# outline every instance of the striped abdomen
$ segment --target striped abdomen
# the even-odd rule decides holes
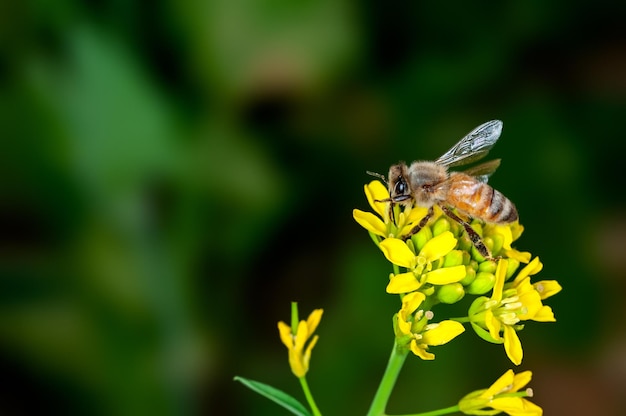
[[[509,223],[517,220],[518,216],[517,211],[513,203],[501,193],[485,183],[465,174],[454,172],[448,180],[449,187],[446,202],[472,217],[481,219],[488,222],[497,223]]]

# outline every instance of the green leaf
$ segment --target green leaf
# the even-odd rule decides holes
[[[263,383],[236,376],[234,380],[240,382],[252,390],[273,401],[286,409],[295,415],[306,416],[311,416],[311,414],[298,400],[282,391]]]

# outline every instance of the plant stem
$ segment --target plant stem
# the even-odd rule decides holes
[[[385,410],[389,399],[398,377],[400,371],[408,354],[408,349],[399,349],[395,341],[385,372],[366,416],[381,416],[385,414]]]
[[[420,413],[413,415],[409,415],[412,416],[439,416],[448,414],[456,412],[459,412],[459,405],[455,405],[449,407],[431,411],[427,412]]]
[[[448,318],[451,320],[456,321],[462,323],[466,323],[471,322],[471,321],[469,317],[455,317],[453,318]]]
[[[303,391],[314,416],[321,416],[321,414],[318,408],[310,391],[308,384],[305,377],[304,376],[299,378]]]

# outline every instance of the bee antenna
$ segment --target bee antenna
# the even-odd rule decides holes
[[[380,179],[386,184],[388,184],[387,180],[386,180],[384,175],[375,172],[367,171],[366,172],[367,174],[371,176],[373,176]]]

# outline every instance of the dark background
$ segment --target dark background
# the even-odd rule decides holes
[[[626,107],[626,7],[615,2],[439,2],[257,1],[167,2],[63,0],[1,3],[0,10],[0,127],[2,142],[0,213],[0,413],[12,415],[65,413],[103,415],[287,414],[232,380],[235,375],[261,380],[302,398],[278,335],[276,321],[289,319],[289,301],[298,300],[303,317],[316,307],[325,309],[308,379],[324,414],[365,414],[392,347],[391,315],[400,307],[397,297],[384,293],[390,266],[351,217],[352,208],[368,209],[362,187],[369,179],[366,169],[383,173],[397,160],[434,159],[475,126],[493,118],[505,121],[502,138],[491,155],[504,161],[490,182],[516,203],[526,230],[516,247],[539,256],[546,266],[538,278],[559,280],[565,290],[548,301],[557,315],[558,323],[529,323],[521,334],[525,355],[521,368],[534,371],[535,400],[549,415],[624,414],[626,376],[624,139]],[[435,349],[434,363],[409,357],[390,403],[391,413],[407,413],[449,406],[469,391],[487,386],[511,366],[501,346],[487,344],[469,331],[449,345]]]

